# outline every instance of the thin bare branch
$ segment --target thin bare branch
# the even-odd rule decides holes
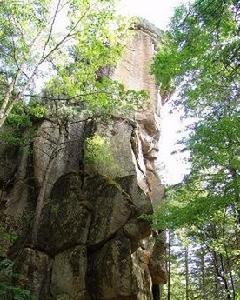
[[[61,3],[61,0],[58,0],[56,8],[53,16],[52,21],[50,25],[50,28],[48,36],[46,41],[45,42],[43,50],[43,53],[45,53],[46,48],[51,38],[53,29],[57,16],[57,15],[59,11],[59,7]]]
[[[74,32],[79,24],[86,16],[89,10],[90,6],[88,6],[88,7],[84,13],[79,19],[68,33],[45,55],[44,51],[39,61],[36,65],[32,73],[29,77],[29,80],[26,82],[24,90],[22,91],[22,95],[36,74],[40,65],[43,63],[57,50],[70,38],[71,38],[77,34]]]

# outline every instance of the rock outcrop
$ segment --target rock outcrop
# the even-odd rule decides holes
[[[167,282],[164,267],[164,238],[162,234],[153,233],[148,223],[139,217],[143,214],[151,214],[155,206],[162,200],[163,188],[156,171],[155,162],[157,156],[160,131],[159,122],[160,105],[158,99],[158,90],[153,78],[150,74],[150,65],[157,36],[153,29],[145,24],[135,28],[122,59],[114,72],[113,77],[130,89],[149,90],[150,101],[145,110],[137,113],[135,124],[120,116],[102,124],[91,121],[72,123],[62,127],[48,120],[43,121],[37,128],[37,135],[30,149],[18,149],[2,143],[0,147],[1,223],[17,233],[17,239],[5,246],[6,253],[15,263],[16,273],[20,274],[16,284],[31,291],[37,300],[155,300],[151,287]],[[93,133],[107,136],[113,158],[117,166],[106,170],[106,165],[90,166],[85,154],[85,140]]]

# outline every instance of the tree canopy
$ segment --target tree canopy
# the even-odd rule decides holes
[[[109,78],[111,68],[115,66],[123,48],[123,39],[126,35],[127,23],[123,18],[117,16],[115,9],[115,1],[103,0],[35,0],[18,2],[19,1],[1,1],[0,19],[0,82],[1,86],[0,105],[0,128],[20,100],[27,104],[31,98],[35,100],[39,99],[58,102],[58,113],[64,102],[68,107],[77,103],[85,103],[91,111],[96,110],[100,113],[118,108],[131,109],[145,98],[145,93],[135,93],[131,91],[125,91],[123,86]]]
[[[239,1],[231,0],[197,0],[190,5],[177,8],[168,30],[164,35],[154,61],[152,68],[163,94],[171,94],[174,90],[177,95],[174,105],[182,106],[185,112],[185,117],[193,117],[195,121],[190,127],[190,133],[181,142],[190,153],[189,162],[191,166],[190,174],[185,177],[182,183],[169,187],[166,194],[166,201],[152,217],[153,228],[174,230],[185,227],[192,241],[197,241],[212,258],[212,263],[216,271],[216,275],[224,289],[223,295],[228,299],[237,299],[236,283],[239,279],[239,233],[240,211],[239,205],[240,185],[240,141],[239,137],[240,123],[239,87],[240,71],[239,67],[240,39],[240,8]]]
[[[181,7],[177,9],[171,23],[170,29],[166,32],[161,44],[153,65],[153,71],[162,89],[170,92],[174,88],[178,88],[178,97],[175,104],[183,106],[187,116],[194,116],[197,120],[192,128],[190,135],[183,141],[190,152],[191,174],[185,178],[184,184],[178,185],[171,193],[171,197],[181,200],[180,209],[184,211],[190,205],[195,211],[192,217],[187,216],[186,219],[190,224],[199,217],[200,221],[202,213],[206,221],[217,208],[222,208],[232,204],[237,206],[239,201],[240,149],[239,130],[240,126],[239,103],[239,49],[240,45],[239,34],[239,3],[235,1],[197,1],[189,7]]]

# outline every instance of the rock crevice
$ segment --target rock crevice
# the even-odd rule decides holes
[[[14,244],[6,245],[6,251],[15,262],[16,271],[20,276],[16,284],[31,291],[36,300],[153,300],[152,285],[165,284],[166,278],[163,264],[164,256],[164,237],[152,232],[148,222],[139,218],[142,214],[151,214],[154,208],[162,199],[163,189],[156,170],[155,161],[157,156],[160,131],[158,121],[158,90],[149,68],[154,52],[154,47],[158,33],[145,25],[135,27],[135,33],[129,42],[129,47],[113,73],[113,78],[121,82],[129,89],[145,89],[149,91],[150,101],[145,110],[137,113],[135,121],[114,117],[106,123],[95,122],[94,126],[87,121],[77,123],[73,122],[62,128],[50,120],[45,120],[38,126],[37,134],[30,151],[21,151],[17,149],[8,152],[9,145],[0,144],[0,165],[4,166],[0,174],[2,204],[0,222],[12,219],[10,226],[17,232],[18,237]],[[93,132],[108,138],[112,155],[119,168],[107,169],[106,164],[91,167],[84,154],[88,135]]]

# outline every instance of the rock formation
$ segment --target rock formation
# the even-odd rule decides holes
[[[110,121],[99,124],[90,121],[70,123],[63,128],[47,119],[37,126],[37,134],[32,145],[27,149],[19,149],[3,143],[0,146],[0,169],[1,221],[8,229],[17,233],[17,238],[4,245],[7,254],[15,263],[16,272],[21,275],[17,280],[17,285],[30,290],[37,300],[146,300],[155,299],[152,292],[152,287],[167,282],[164,267],[164,239],[162,235],[152,231],[148,223],[139,217],[143,214],[150,214],[163,196],[163,188],[156,172],[155,161],[157,156],[159,135],[159,111],[158,90],[149,70],[157,33],[149,25],[145,24],[135,28],[122,59],[114,72],[113,77],[123,83],[128,89],[148,89],[150,96],[150,102],[146,110],[137,113],[135,124],[122,117],[115,117]],[[85,141],[93,132],[108,136],[113,157],[119,167],[110,171],[100,167],[91,168],[85,156]],[[111,177],[106,176],[106,172],[112,172]]]

